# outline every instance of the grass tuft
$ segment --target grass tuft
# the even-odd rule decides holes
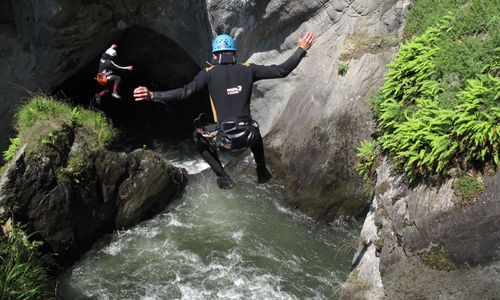
[[[346,74],[348,70],[348,64],[342,63],[341,62],[338,66],[338,67],[337,71],[338,75],[342,76],[346,75]]]
[[[40,255],[39,250],[43,243],[36,241],[30,241],[31,236],[26,236],[21,227],[15,224],[7,235],[0,238],[0,299],[10,300],[11,299],[49,299],[53,298],[49,292],[49,277],[44,267],[42,266],[44,261],[50,261],[50,255]]]
[[[53,98],[44,96],[35,96],[20,109],[16,116],[16,128],[19,133],[19,137],[22,142],[27,144],[30,150],[35,151],[46,142],[51,140],[51,133],[59,131],[65,126],[69,126],[73,128],[80,127],[86,127],[91,134],[91,138],[96,142],[92,143],[96,148],[108,146],[113,140],[116,135],[116,131],[103,113],[70,106],[64,102],[58,101]]]

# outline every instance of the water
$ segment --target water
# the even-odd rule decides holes
[[[348,274],[354,246],[359,229],[355,226],[341,225],[321,225],[298,213],[292,211],[284,205],[282,198],[283,190],[279,184],[256,185],[254,172],[233,174],[237,182],[237,187],[229,191],[218,190],[212,173],[205,172],[191,177],[185,193],[163,213],[128,230],[120,231],[99,240],[90,251],[69,269],[59,276],[59,290],[64,299],[337,299],[336,291]],[[186,166],[191,173],[196,173],[207,166],[201,161],[185,155],[186,148],[161,149],[164,154],[177,164]]]

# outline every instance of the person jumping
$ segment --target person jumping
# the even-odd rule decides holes
[[[212,42],[212,65],[200,71],[191,82],[181,88],[165,91],[151,91],[146,87],[141,86],[134,89],[134,97],[136,101],[153,101],[166,103],[177,100],[185,99],[207,86],[209,92],[214,124],[210,124],[206,117],[202,115],[195,121],[194,139],[201,155],[210,166],[216,175],[219,188],[228,189],[235,187],[233,179],[225,171],[219,159],[217,151],[232,150],[238,150],[250,147],[256,163],[258,183],[267,183],[272,176],[266,166],[263,143],[257,122],[252,119],[250,109],[250,103],[253,83],[261,79],[282,78],[287,76],[291,71],[295,69],[315,41],[315,35],[311,32],[307,32],[304,37],[298,36],[298,49],[284,62],[278,65],[263,66],[250,63],[236,63],[236,46],[232,37],[225,34],[217,36]]]
[[[109,89],[106,88],[112,83],[113,85],[111,96],[117,99],[121,99],[121,97],[118,93],[119,86],[121,81],[121,77],[113,73],[114,71],[123,70],[127,70],[131,71],[133,68],[133,66],[129,66],[123,67],[116,64],[113,60],[115,60],[117,56],[117,52],[116,50],[117,46],[118,45],[114,44],[103,53],[99,64],[98,73],[96,79],[100,85],[105,89],[98,93],[96,98],[101,99],[105,95],[110,93]]]

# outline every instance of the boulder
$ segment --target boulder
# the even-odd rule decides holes
[[[104,233],[119,229],[127,228],[164,210],[170,201],[182,192],[187,182],[186,172],[173,167],[152,151],[139,149],[127,154],[109,151],[104,149],[87,152],[73,137],[81,135],[71,129],[64,129],[59,143],[62,147],[50,147],[35,155],[24,152],[24,146],[19,152],[18,156],[10,162],[0,182],[0,205],[2,209],[2,220],[11,217],[17,222],[28,224],[30,230],[36,232],[42,240],[46,242],[46,251],[58,254],[58,258],[62,263],[75,259],[76,255],[89,248],[97,238]],[[83,165],[72,165],[68,162],[70,157],[75,155],[83,157]],[[72,142],[66,144],[62,141]]]

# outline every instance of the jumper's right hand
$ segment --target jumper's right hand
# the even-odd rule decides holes
[[[140,86],[136,88],[135,88],[133,92],[133,94],[136,102],[137,101],[147,101],[151,100],[153,93],[146,87]]]
[[[133,66],[128,66],[127,69],[131,71],[133,70]]]

